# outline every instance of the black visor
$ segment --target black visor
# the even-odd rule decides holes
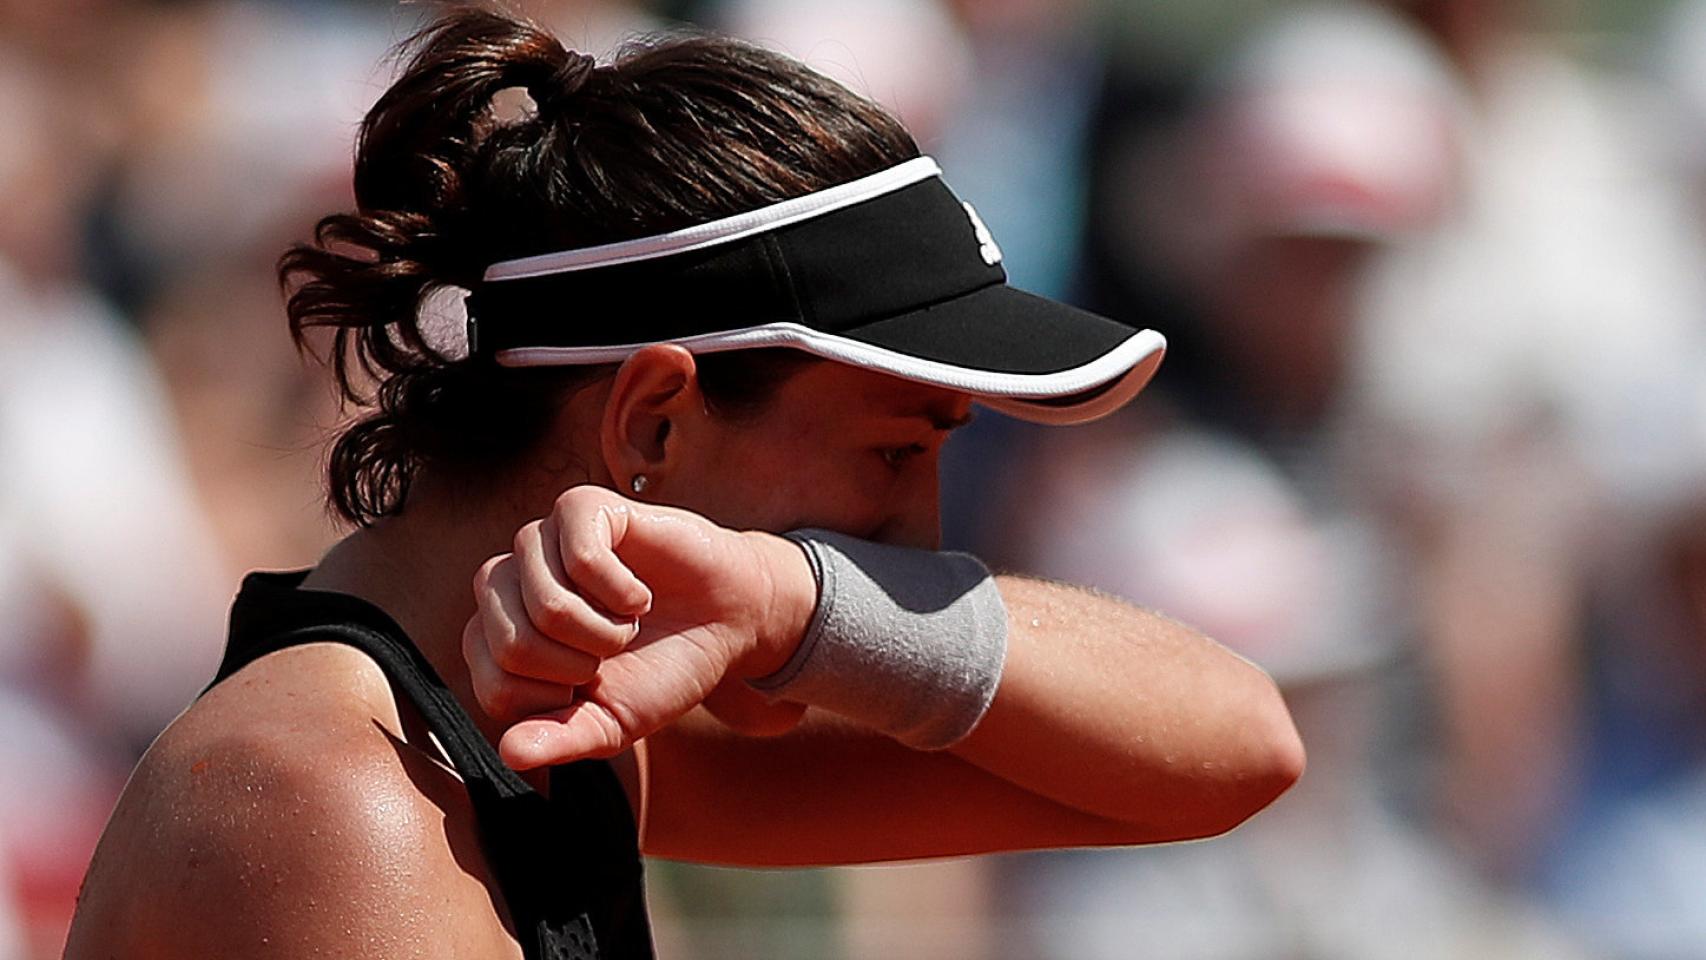
[[[749,213],[655,237],[495,264],[468,299],[470,348],[508,366],[573,365],[619,361],[645,345],[671,341],[697,353],[761,347],[791,347],[844,363],[973,394],[987,405],[1025,419],[1053,423],[1082,422],[1111,412],[1135,395],[1152,375],[1166,344],[1161,336],[1008,287],[999,249],[973,209],[953,195],[932,160],[921,157],[876,175]]]

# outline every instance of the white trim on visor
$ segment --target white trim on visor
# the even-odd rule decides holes
[[[765,233],[839,210],[941,175],[941,169],[931,157],[921,156],[853,181],[756,210],[662,234],[591,247],[555,252],[495,263],[486,269],[483,279],[488,282],[524,279],[629,263],[691,252]]]
[[[770,347],[789,347],[843,363],[972,394],[989,407],[1029,421],[1052,424],[1082,423],[1113,412],[1138,392],[1153,373],[1166,346],[1165,337],[1153,330],[1140,330],[1109,351],[1079,367],[1043,374],[1027,374],[980,370],[913,356],[789,322],[780,322],[668,340],[697,354]],[[496,360],[505,367],[557,366],[620,362],[649,343],[575,347],[520,347],[497,351]],[[1111,384],[1118,383],[1080,404],[1043,404],[1036,401],[1068,397]]]

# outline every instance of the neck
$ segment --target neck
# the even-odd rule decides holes
[[[410,492],[407,511],[350,534],[329,551],[303,584],[307,588],[348,593],[373,603],[397,621],[493,744],[505,726],[487,717],[475,699],[461,650],[461,637],[467,621],[475,612],[471,581],[478,567],[491,556],[510,551],[516,529],[549,511],[550,496],[494,495],[471,496],[424,478]]]

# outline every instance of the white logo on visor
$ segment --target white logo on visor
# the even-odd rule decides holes
[[[998,264],[1002,259],[1002,253],[991,233],[970,202],[961,202],[973,226],[976,238],[979,244],[979,251],[985,263],[991,266]]]

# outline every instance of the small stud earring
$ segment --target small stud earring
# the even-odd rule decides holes
[[[634,494],[640,494],[645,491],[649,483],[649,479],[643,474],[636,474],[632,479],[630,485],[631,489]]]

